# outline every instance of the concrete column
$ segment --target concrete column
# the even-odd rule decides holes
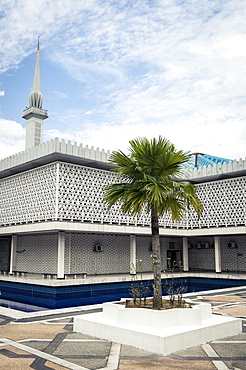
[[[182,238],[183,240],[183,269],[185,271],[189,271],[189,267],[188,252],[188,237],[184,237]]]
[[[60,165],[58,162],[56,165],[56,187],[55,204],[55,220],[58,220],[58,212],[59,196],[59,173]]]
[[[130,235],[130,273],[136,273],[136,235]]]
[[[65,232],[58,232],[58,259],[57,274],[57,278],[62,279],[60,278],[64,278],[64,271],[65,253]]]
[[[68,272],[70,275],[71,271],[71,242],[72,236],[70,232],[69,234],[68,249],[69,256],[68,259]]]
[[[164,246],[164,248],[161,248],[161,258],[162,264],[162,268],[165,272],[168,268],[167,263],[167,243],[165,243]]]
[[[219,236],[215,236],[214,239],[215,255],[215,269],[216,273],[220,273],[221,271],[221,257],[220,242],[220,238]]]
[[[13,274],[13,271],[16,270],[16,257],[17,241],[17,235],[12,235],[11,244],[10,261],[10,269],[9,273],[12,274]]]

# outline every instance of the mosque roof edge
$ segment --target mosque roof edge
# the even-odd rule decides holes
[[[106,169],[110,170],[113,166],[108,161],[111,152],[103,150],[99,150],[99,148],[84,146],[82,144],[78,145],[69,141],[66,143],[64,139],[60,141],[56,138],[55,138],[40,145],[15,154],[0,160],[0,178],[6,177],[11,175],[17,173],[46,164],[56,161],[61,161],[71,163],[84,165],[90,167]]]
[[[109,163],[110,152],[103,149],[96,148],[81,144],[73,143],[70,141],[66,142],[63,138],[60,142],[58,138],[56,138],[49,141],[43,142],[41,145],[34,147],[0,160],[0,178],[6,177],[11,175],[17,173],[46,164],[56,161],[61,161],[69,163],[77,164],[100,169],[110,170],[114,166]],[[221,180],[227,178],[246,176],[246,158],[241,160],[241,159],[223,163],[219,163],[202,167],[186,169],[184,175],[184,179],[192,182],[193,183],[200,183]]]

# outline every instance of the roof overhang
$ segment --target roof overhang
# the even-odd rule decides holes
[[[67,163],[82,165],[88,167],[106,170],[110,170],[115,167],[112,164],[86,158],[83,158],[71,155],[55,152],[53,153],[39,157],[30,161],[28,161],[19,165],[6,169],[0,172],[0,178],[7,177],[16,174],[48,164],[53,162],[60,161]]]

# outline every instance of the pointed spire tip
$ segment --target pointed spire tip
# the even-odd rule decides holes
[[[40,36],[38,36],[38,43],[37,50],[40,50]]]

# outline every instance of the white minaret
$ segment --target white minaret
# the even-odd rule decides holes
[[[34,74],[33,87],[32,91],[29,96],[29,108],[25,109],[23,112],[22,118],[27,119],[26,130],[26,149],[28,149],[39,145],[42,143],[43,133],[43,122],[48,116],[48,111],[43,109],[42,110],[43,96],[40,90],[40,53],[39,36],[38,38],[38,42],[36,58],[35,70]]]

